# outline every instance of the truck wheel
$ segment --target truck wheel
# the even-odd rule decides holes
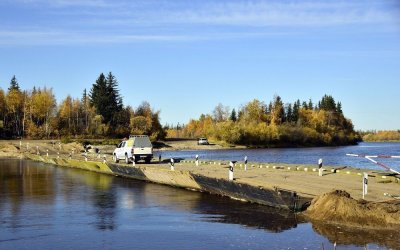
[[[119,160],[114,153],[113,157],[113,161],[116,163],[120,162],[119,161]]]
[[[128,155],[125,155],[125,163],[127,164],[131,163],[130,162]]]
[[[151,161],[151,158],[149,157],[145,159],[145,161],[148,165]]]

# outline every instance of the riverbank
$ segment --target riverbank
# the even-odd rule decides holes
[[[86,162],[82,153],[83,147],[79,144],[74,143],[68,144],[52,144],[51,142],[35,141],[26,142],[20,149],[17,141],[13,143],[0,143],[0,156],[7,157],[23,157],[67,167],[74,167],[104,173],[116,175],[164,184],[172,186],[218,194],[241,200],[288,209],[300,209],[305,206],[313,199],[337,189],[344,190],[357,201],[362,199],[361,171],[353,168],[324,167],[324,176],[318,177],[316,166],[295,164],[276,164],[250,162],[246,171],[243,162],[238,162],[235,167],[234,172],[235,181],[231,182],[227,181],[228,175],[228,161],[201,161],[199,166],[195,165],[194,159],[177,159],[174,172],[170,170],[169,159],[164,159],[160,162],[154,161],[150,164],[140,164],[132,165],[111,163],[110,153],[102,151],[100,155],[93,152],[88,154],[88,162]],[[389,204],[396,200],[389,195],[399,195],[399,179],[392,176],[388,176],[379,171],[369,170],[362,170],[369,173],[369,192],[365,199],[369,202]],[[346,220],[346,211],[356,210],[357,206],[365,206],[366,202],[361,202],[356,204],[347,202],[346,210],[330,209],[324,209],[332,212],[331,218],[340,218],[340,220],[330,220],[334,223],[340,224],[351,224]],[[380,226],[384,228],[392,225],[393,220],[384,221],[380,220],[377,225],[373,224],[375,228]],[[391,208],[385,212],[389,216],[400,216],[400,211]],[[372,224],[360,224],[355,221],[350,223],[360,227],[367,227]],[[336,216],[340,211],[345,212],[344,216]],[[320,219],[322,218],[312,214],[310,218]],[[382,210],[377,210],[376,215],[382,214]],[[400,204],[394,204],[395,208],[399,208]],[[103,163],[104,155],[106,160],[106,164]],[[369,206],[370,211],[374,206]]]

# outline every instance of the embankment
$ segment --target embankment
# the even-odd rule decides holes
[[[178,170],[173,171],[166,169],[151,167],[135,167],[128,165],[109,163],[105,163],[97,161],[83,161],[72,159],[67,159],[55,158],[31,154],[26,154],[26,157],[32,160],[53,164],[60,166],[76,168],[108,174],[168,185],[175,187],[182,188],[226,196],[239,200],[247,201],[279,208],[286,210],[298,210],[304,207],[310,200],[310,198],[298,196],[294,191],[280,189],[278,188],[270,189],[237,182],[224,179],[214,178],[199,174],[195,174],[185,170],[180,171]]]
[[[342,190],[336,190],[317,197],[312,200],[311,204],[304,213],[305,216],[318,223],[325,223],[341,225],[345,224],[349,226],[374,229],[379,228],[391,229],[400,227],[400,201],[384,202],[373,202],[362,200],[356,200],[351,197],[350,194]]]

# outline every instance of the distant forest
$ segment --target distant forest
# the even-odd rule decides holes
[[[199,119],[190,120],[186,126],[182,126],[166,129],[168,137],[185,137],[189,138],[206,137],[223,143],[261,147],[283,147],[344,145],[355,144],[361,140],[359,133],[355,132],[352,122],[343,115],[342,106],[341,102],[336,102],[332,96],[328,95],[323,96],[321,100],[314,104],[311,99],[306,102],[298,100],[296,102],[284,104],[280,96],[276,95],[268,105],[261,101],[255,99],[242,107],[237,111],[235,109],[231,110],[227,107],[221,104],[217,105],[211,114],[201,115]]]
[[[363,131],[362,136],[363,141],[368,141],[372,142],[374,141],[379,142],[384,141],[389,142],[391,141],[396,142],[400,141],[400,130],[394,131],[395,130],[391,131],[385,130],[387,131],[377,131],[379,132],[373,131],[364,132]]]
[[[144,102],[135,109],[129,106],[124,106],[118,88],[118,83],[114,75],[110,72],[107,76],[100,74],[88,93],[84,88],[81,99],[68,96],[57,105],[52,88],[40,88],[34,87],[30,90],[21,90],[15,76],[11,79],[9,87],[6,93],[0,88],[0,138],[30,138],[34,139],[57,138],[108,138],[125,137],[131,134],[148,134],[153,141],[164,138],[165,134],[159,120],[159,111],[153,111],[149,103]]]
[[[80,139],[87,138],[121,138],[131,134],[144,134],[149,135],[152,141],[160,140],[166,137],[181,138],[188,138],[207,137],[212,140],[220,143],[266,147],[307,146],[346,145],[356,143],[361,140],[360,134],[354,131],[352,122],[343,115],[342,104],[329,95],[323,96],[321,100],[314,104],[311,99],[307,101],[290,103],[284,103],[280,96],[274,96],[272,101],[267,104],[258,100],[254,100],[246,104],[237,110],[218,104],[211,114],[202,114],[199,119],[190,120],[187,125],[169,126],[161,126],[159,117],[160,111],[154,111],[148,102],[144,102],[135,109],[129,106],[124,106],[118,87],[118,83],[115,76],[111,72],[106,75],[101,73],[88,91],[83,88],[81,98],[73,98],[69,95],[58,104],[51,88],[34,87],[30,90],[22,90],[15,76],[11,79],[9,87],[6,92],[0,88],[0,138],[29,138],[33,139],[62,138]]]

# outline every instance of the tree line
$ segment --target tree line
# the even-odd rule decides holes
[[[368,141],[373,142],[371,141],[379,142],[386,141],[384,142],[392,141],[396,142],[400,141],[400,130],[385,130],[381,131],[368,131],[360,133],[362,134],[363,141]]]
[[[336,102],[332,96],[328,95],[324,95],[321,100],[314,104],[311,99],[307,101],[302,101],[298,100],[293,103],[286,103],[285,105],[280,96],[276,95],[268,104],[256,99],[244,105],[237,110],[228,107],[221,104],[217,105],[211,114],[203,114],[197,119],[190,120],[188,124],[179,128],[167,128],[167,137],[174,137],[178,136],[187,138],[208,137],[214,140],[233,144],[268,147],[301,146],[318,146],[354,144],[361,140],[360,136],[354,129],[352,122],[343,115],[342,106],[341,102]]]
[[[115,76],[110,72],[105,76],[102,72],[92,86],[88,94],[85,88],[81,98],[74,98],[69,95],[58,104],[55,98],[52,88],[40,88],[34,87],[30,90],[22,90],[15,76],[11,80],[7,92],[0,88],[0,138],[32,138],[36,139],[53,138],[91,138],[124,137],[130,134],[147,134],[154,140],[165,138],[165,133],[160,123],[159,115],[161,111],[154,111],[148,102],[144,102],[135,109],[130,106],[124,106],[118,87],[118,83]]]

